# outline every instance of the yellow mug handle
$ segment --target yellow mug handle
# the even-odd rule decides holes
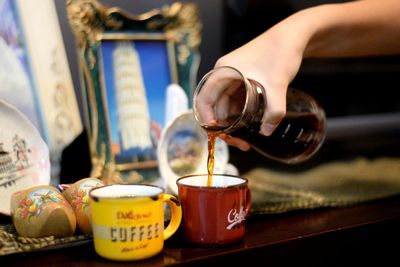
[[[163,235],[164,240],[165,240],[172,236],[178,229],[182,219],[182,209],[180,203],[176,197],[168,194],[163,194],[163,201],[167,203],[171,210],[171,219],[168,225],[164,230]]]

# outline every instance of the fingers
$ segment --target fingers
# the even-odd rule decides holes
[[[212,126],[216,124],[216,117],[215,119],[213,104],[209,103],[208,104],[206,100],[202,101],[198,102],[195,103],[195,113],[196,119],[197,119],[201,126]]]
[[[264,114],[263,120],[260,128],[260,132],[262,135],[269,136],[273,133],[278,126],[282,119],[284,118],[285,114],[284,110],[280,110],[273,111],[275,110],[266,110]]]
[[[228,123],[228,127],[231,122],[227,121],[228,117],[238,117],[242,111],[245,104],[246,96],[246,89],[243,80],[239,80],[235,79],[230,81],[230,83],[225,85],[226,87],[223,94],[222,93],[216,105],[216,112],[218,120],[225,121]]]
[[[222,134],[219,135],[219,139],[220,138],[230,145],[234,146],[238,148],[243,151],[247,151],[250,150],[251,146],[250,144],[242,139],[233,137],[227,134],[222,133]]]
[[[199,122],[203,125],[207,125],[209,126],[216,122],[216,117],[214,113],[215,106],[222,93],[219,89],[218,91],[219,86],[218,85],[219,81],[211,77],[211,78],[204,81],[203,82],[195,95],[194,101],[196,116]]]
[[[260,129],[260,133],[266,136],[270,136],[274,131],[285,116],[286,112],[286,87],[285,90],[275,90],[271,89],[266,91],[266,106],[263,117],[262,122]]]
[[[218,99],[215,112],[218,120],[223,120],[227,119],[229,115],[229,111],[227,107],[229,107],[230,103],[230,98],[228,95],[224,94]]]
[[[231,68],[218,68],[220,69],[215,69],[204,77],[196,90],[194,100],[194,107],[197,120],[204,126],[215,126],[218,121],[225,121],[228,117],[232,115],[230,106],[236,103],[232,103],[231,98],[233,96],[237,93],[238,88],[243,88],[243,78],[238,72]]]

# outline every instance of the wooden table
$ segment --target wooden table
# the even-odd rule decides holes
[[[400,263],[400,241],[400,196],[342,208],[333,208],[291,212],[286,214],[252,215],[247,222],[247,231],[243,242],[229,246],[214,248],[200,248],[187,244],[182,240],[180,231],[172,238],[166,242],[163,252],[150,259],[137,262],[115,262],[104,259],[96,254],[92,243],[61,249],[10,255],[0,257],[0,266],[115,266],[119,265],[140,266],[236,266],[345,266],[351,265],[356,266],[364,265],[387,266],[390,261],[397,267]]]

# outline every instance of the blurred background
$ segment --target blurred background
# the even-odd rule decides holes
[[[389,57],[378,57],[305,60],[302,65],[299,73],[293,82],[292,87],[300,89],[313,95],[321,104],[325,110],[328,118],[328,128],[326,140],[320,151],[310,161],[294,166],[284,166],[266,159],[254,152],[246,153],[248,164],[238,164],[243,157],[243,153],[231,147],[231,162],[240,166],[241,171],[246,171],[257,165],[267,165],[272,167],[296,170],[307,168],[329,161],[344,160],[361,156],[369,158],[400,155],[400,100],[397,96],[397,92],[400,87],[400,56]],[[198,4],[202,26],[202,40],[200,49],[201,59],[198,74],[198,80],[214,66],[216,60],[221,56],[245,43],[260,34],[279,21],[299,10],[319,4],[344,2],[346,1],[264,0],[249,0],[245,1],[233,0],[198,0],[194,1],[180,1]],[[77,61],[75,40],[70,28],[66,14],[65,1],[55,1],[65,44],[74,84],[80,107],[82,107],[79,68]],[[103,0],[102,3],[108,6],[117,6],[132,14],[138,14],[175,2],[167,0],[155,0],[151,1],[141,0]]]

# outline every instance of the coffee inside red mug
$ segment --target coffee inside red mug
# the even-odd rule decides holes
[[[248,183],[247,179],[242,177],[229,175],[214,174],[212,178],[214,183],[210,186],[207,185],[208,175],[191,175],[179,178],[177,182],[179,197],[182,206],[183,218],[182,223],[184,238],[191,243],[204,246],[215,246],[228,244],[237,242],[243,239],[245,232],[245,219],[249,212],[251,204],[251,193],[248,187]]]

